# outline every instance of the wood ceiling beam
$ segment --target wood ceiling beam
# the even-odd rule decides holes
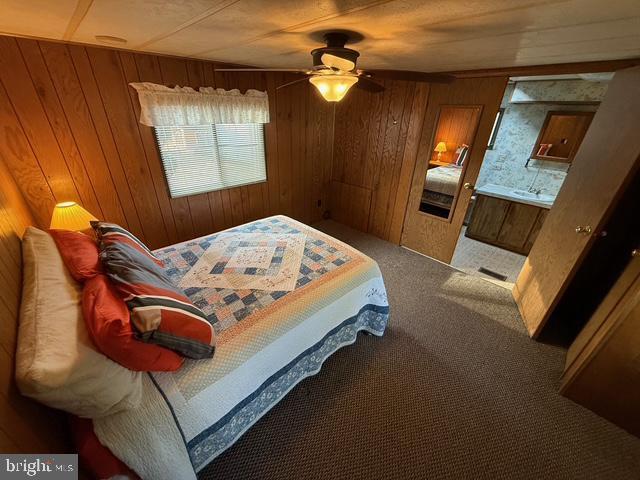
[[[82,22],[93,3],[93,0],[78,0],[76,6],[72,15],[68,22],[67,27],[63,35],[62,40],[70,40],[73,36]]]
[[[588,73],[611,72],[640,65],[640,58],[634,58],[630,59],[621,59],[598,61],[525,66],[468,70],[461,71],[441,72],[460,78],[495,77],[496,76],[526,76],[549,75],[571,74]]]

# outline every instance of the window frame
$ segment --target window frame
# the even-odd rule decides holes
[[[494,150],[495,144],[497,137],[501,124],[503,118],[505,113],[505,108],[501,107],[497,111],[493,126],[487,146],[487,150]]]

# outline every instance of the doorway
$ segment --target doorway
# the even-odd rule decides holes
[[[463,223],[450,264],[455,268],[507,288],[512,288],[564,181],[576,153],[596,111],[607,90],[608,82],[614,74],[599,74],[595,76],[583,75],[510,78],[494,121],[480,170],[465,214]]]
[[[531,88],[523,96],[515,85],[509,103],[534,104],[547,110],[524,162],[515,164],[520,170],[514,171],[500,164],[497,172],[508,171],[504,178],[516,179],[539,162],[545,163],[535,168],[526,190],[512,185],[475,184],[480,174],[484,158],[509,79],[505,77],[500,92],[496,91],[498,83],[486,83],[487,89],[482,93],[478,83],[466,84],[456,81],[435,99],[430,96],[409,196],[401,242],[403,246],[450,264],[465,225],[464,238],[476,237],[480,243],[507,250],[527,248],[520,254],[526,257],[511,291],[529,335],[537,338],[573,281],[587,254],[607,237],[606,223],[640,164],[640,138],[637,134],[640,111],[640,66],[617,70],[613,77],[607,74],[512,79],[513,83],[532,86],[534,93],[544,81],[561,84],[565,89],[571,80],[583,80],[603,85],[602,100],[590,98],[593,89],[589,87],[583,96],[569,100],[553,96],[531,97]],[[444,105],[482,105],[483,109],[476,135],[460,174],[457,189],[448,218],[421,210],[429,161],[441,140],[436,138],[438,114]],[[548,162],[564,168],[564,178],[557,187],[557,196],[542,189],[550,186]],[[509,194],[502,197],[495,187],[508,188]],[[504,128],[499,125],[496,140]],[[459,95],[464,101],[452,102]]]

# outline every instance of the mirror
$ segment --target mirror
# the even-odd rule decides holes
[[[421,212],[447,219],[451,217],[461,186],[481,113],[482,106],[450,106],[441,106],[430,152],[431,156],[428,162],[422,196],[419,208]]]

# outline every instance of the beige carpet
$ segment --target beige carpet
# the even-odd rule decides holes
[[[329,221],[318,225],[322,230],[355,246],[379,262],[387,285],[391,307],[391,321],[385,337],[363,336],[328,359],[320,373],[302,382],[225,453],[203,471],[200,479],[479,479],[640,479],[640,440],[556,393],[564,359],[564,350],[529,340],[525,333],[509,291],[395,246]]]

